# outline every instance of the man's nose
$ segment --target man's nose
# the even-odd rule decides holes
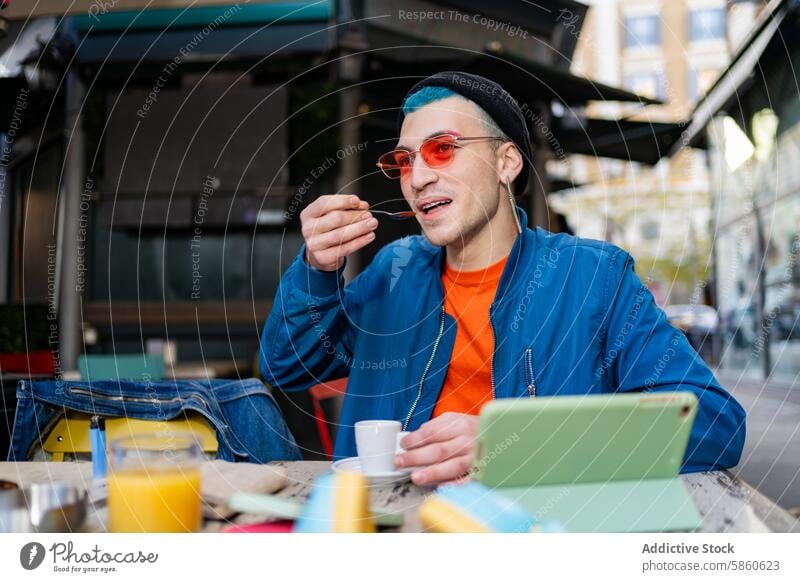
[[[426,164],[421,155],[418,154],[414,157],[411,169],[410,184],[412,189],[416,191],[422,191],[428,184],[435,182],[438,178],[438,174]]]

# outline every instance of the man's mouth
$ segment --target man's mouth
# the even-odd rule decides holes
[[[446,207],[452,202],[452,199],[441,197],[436,197],[418,201],[416,205],[418,210],[423,217],[432,217],[443,212]]]

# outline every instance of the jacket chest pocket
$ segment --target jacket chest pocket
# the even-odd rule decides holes
[[[534,364],[533,360],[534,356],[534,351],[532,346],[525,349],[523,356],[523,364],[525,384],[527,391],[529,397],[536,397],[536,379],[534,369]]]

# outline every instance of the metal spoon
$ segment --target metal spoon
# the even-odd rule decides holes
[[[417,214],[413,211],[409,210],[408,211],[390,212],[382,210],[370,209],[370,212],[384,215],[393,220],[404,220],[412,218]]]

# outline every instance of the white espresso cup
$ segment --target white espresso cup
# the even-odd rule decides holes
[[[384,473],[389,473],[395,471],[394,458],[397,448],[397,435],[401,432],[402,426],[399,421],[389,420],[366,420],[356,422],[355,429],[356,445],[362,472],[366,475]]]

